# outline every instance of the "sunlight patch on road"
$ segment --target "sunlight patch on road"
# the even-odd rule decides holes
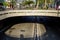
[[[35,23],[20,23],[18,24],[13,25],[10,29],[8,29],[5,33],[6,35],[12,37],[20,38],[21,36],[21,35],[25,38],[30,38],[34,37],[34,32],[35,34],[34,27],[37,27],[37,36],[42,36],[46,31],[46,30],[43,24]]]

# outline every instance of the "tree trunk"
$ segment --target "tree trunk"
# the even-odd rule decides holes
[[[48,7],[47,6],[47,0],[45,0],[45,4],[44,8]]]
[[[40,8],[39,7],[39,0],[36,0],[36,9]]]

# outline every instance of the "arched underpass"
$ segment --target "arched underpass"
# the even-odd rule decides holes
[[[31,40],[56,40],[60,40],[60,26],[59,28],[60,24],[60,18],[58,17],[50,17],[38,16],[21,16],[19,17],[13,17],[7,18],[3,20],[0,21],[0,25],[1,25],[0,29],[0,33],[1,37],[0,35],[1,38],[0,39],[3,40],[29,40],[31,39],[17,39],[17,37],[14,38],[10,36],[5,34],[5,32],[11,28],[12,27],[14,27],[15,23],[16,24],[21,24],[25,26],[25,25],[21,23],[26,23],[26,25],[28,25],[30,27],[29,25],[34,25],[37,26],[34,24],[40,25],[41,24],[45,26],[41,26],[44,27],[42,30],[45,28],[46,31],[43,32],[45,32],[42,36],[36,37],[32,37]],[[20,30],[23,31],[24,33],[24,30]],[[34,31],[33,29],[32,31]],[[30,23],[31,24],[29,24],[29,23]],[[21,26],[22,25],[20,25],[20,26]],[[34,26],[32,26],[32,27],[33,27]],[[41,28],[42,27],[40,27],[40,28]],[[13,28],[13,29],[14,29],[15,28]],[[15,33],[16,33],[16,32],[15,31]],[[30,31],[30,33],[31,33],[31,32]],[[37,39],[34,39],[35,38]]]

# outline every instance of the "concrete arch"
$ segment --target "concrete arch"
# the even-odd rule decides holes
[[[2,21],[3,23],[7,25],[4,25],[4,29],[5,27],[10,27],[11,28],[11,26],[12,26],[16,24],[20,21],[21,23],[24,23],[25,22],[26,23],[24,20],[28,21],[26,20],[27,18],[25,18],[21,16],[20,17],[9,17],[9,18],[4,19],[4,23],[3,20]],[[28,18],[35,20],[35,21],[29,20],[31,22],[31,21],[34,22],[38,20],[35,20],[35,18],[36,16],[35,17],[34,16],[31,18],[31,16],[29,17]],[[10,25],[10,22],[12,23],[12,25]],[[13,24],[14,22],[17,22],[17,23]],[[44,26],[46,31],[46,30],[45,24]],[[5,29],[5,31],[9,29]],[[25,17],[27,17],[26,15]],[[54,17],[52,17],[53,19]],[[45,34],[43,36],[46,35]],[[21,22],[20,19],[21,19]],[[42,17],[40,16],[40,17]],[[50,17],[49,17],[50,18]],[[15,20],[16,19],[16,20]],[[59,20],[60,20],[60,19]],[[19,21],[18,20],[19,20]],[[54,21],[54,20],[53,20]],[[8,21],[8,22],[7,22]],[[24,22],[23,21],[24,21]],[[28,23],[28,22],[27,22]],[[38,22],[37,22],[38,23]],[[42,23],[41,23],[42,24]],[[8,25],[7,24],[8,24]],[[43,29],[43,28],[42,28]],[[4,31],[3,31],[4,32]]]
[[[4,28],[6,31],[5,27],[9,28],[7,27],[10,26],[14,25],[18,23],[39,23],[38,20],[37,21],[35,17],[37,16],[33,17],[35,16],[30,16],[26,17],[28,16],[22,16],[24,17],[21,16],[19,17],[10,17],[0,21],[0,24],[3,30]],[[40,23],[42,23],[41,21]],[[43,19],[42,18],[42,20],[43,20]]]
[[[18,17],[10,17],[0,21],[0,24],[2,28],[5,28],[6,26],[8,27],[8,26],[11,26],[18,23],[28,23],[29,22],[29,23],[41,23],[44,24],[45,22],[48,22],[49,20],[52,20],[55,21],[55,19],[59,19],[60,20],[60,18],[59,17],[46,17],[46,16],[44,17],[42,16],[42,17],[41,16],[18,16]],[[36,18],[38,17],[38,20]],[[56,20],[56,21],[58,21]]]

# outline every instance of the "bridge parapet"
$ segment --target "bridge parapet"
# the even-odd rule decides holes
[[[3,14],[8,13],[54,13],[58,12],[58,10],[8,10],[10,11],[6,10],[8,11],[1,11],[0,14],[2,14],[5,13]],[[59,12],[60,12],[60,11],[59,11]]]
[[[60,17],[60,11],[56,10],[10,10],[8,11],[1,11],[0,14],[0,20],[10,17],[19,16],[51,16],[56,17]]]

